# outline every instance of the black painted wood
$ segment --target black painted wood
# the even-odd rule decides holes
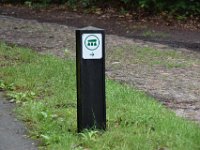
[[[105,34],[103,29],[101,29],[93,27],[88,27],[76,30],[76,63],[77,85],[77,122],[78,132],[80,132],[84,130],[85,129],[101,129],[105,130],[106,128],[106,107],[105,86]],[[102,48],[103,55],[102,59],[83,59],[82,56],[82,34],[84,34],[85,33],[98,33],[102,34]]]

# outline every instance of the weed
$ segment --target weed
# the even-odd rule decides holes
[[[15,90],[15,87],[13,83],[7,84],[2,81],[4,80],[0,80],[0,90],[4,90],[11,91]]]
[[[170,36],[169,34],[162,32],[157,32],[148,30],[143,32],[143,36],[146,37],[159,38],[166,38]]]
[[[111,63],[109,64],[115,64],[113,67],[118,67],[126,66],[129,64],[148,65],[146,66],[153,67],[164,67],[168,69],[178,68],[182,68],[189,67],[194,64],[199,63],[199,60],[192,59],[183,55],[180,51],[167,50],[163,50],[155,49],[148,47],[138,47],[130,45],[126,46],[114,48],[113,49],[113,50],[108,52],[107,55],[107,61],[115,61],[114,63]],[[115,63],[116,62],[118,62],[120,63]]]
[[[88,141],[96,141],[96,139],[100,132],[99,131],[91,130],[85,130],[84,132],[80,133],[79,134],[83,140]]]
[[[35,93],[31,91],[19,92],[11,91],[13,92],[8,92],[7,95],[10,99],[11,97],[11,101],[15,101],[16,103],[20,103],[33,100],[35,98],[36,94]]]

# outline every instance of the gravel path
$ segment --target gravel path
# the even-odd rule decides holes
[[[37,148],[35,146],[34,142],[26,138],[25,132],[26,134],[26,129],[21,122],[20,122],[13,117],[12,113],[11,113],[14,107],[12,107],[14,106],[4,99],[2,94],[0,91],[0,150],[37,150]]]
[[[166,45],[158,44],[149,42],[145,42],[141,40],[135,40],[114,35],[106,35],[106,64],[107,76],[110,78],[125,82],[138,88],[146,92],[156,98],[168,107],[175,111],[177,115],[181,116],[200,122],[200,53],[179,48],[174,49]],[[0,40],[25,46],[28,46],[42,53],[50,53],[62,57],[68,52],[73,58],[75,55],[75,39],[74,32],[75,28],[51,23],[40,23],[34,20],[27,20],[4,16],[0,16]],[[138,58],[138,53],[142,48],[151,49],[156,49],[162,56],[154,58],[159,59],[158,65],[144,54]],[[167,52],[174,53],[178,57],[165,57],[161,54]],[[168,64],[177,65],[177,67],[167,67],[160,62],[164,60]],[[148,62],[154,62],[152,64]]]

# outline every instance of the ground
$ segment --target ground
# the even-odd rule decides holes
[[[123,19],[115,18],[105,15],[81,14],[76,12],[72,12],[53,10],[48,10],[38,11],[22,7],[0,6],[0,39],[9,43],[12,43],[30,47],[42,53],[51,53],[61,57],[68,55],[75,56],[75,34],[74,32],[77,27],[92,25],[106,29],[106,59],[106,71],[107,77],[120,81],[125,82],[146,92],[156,98],[168,107],[175,111],[179,115],[200,122],[200,52],[200,34],[199,27],[189,28],[178,26],[172,26],[168,27],[163,25],[159,26],[155,26],[147,22],[142,23],[138,23],[133,20],[125,18]],[[148,54],[149,52],[153,54],[155,58],[149,59]],[[161,60],[167,60],[164,66]],[[147,49],[141,51],[145,47]],[[153,49],[157,49],[156,53]],[[139,54],[141,52],[141,57]]]
[[[22,6],[18,7],[18,6],[3,5],[2,7],[0,4],[0,14],[5,15],[27,19],[35,19],[41,22],[49,22],[61,24],[74,27],[82,27],[90,25],[98,27],[105,29],[108,34],[113,34],[141,40],[146,41],[154,42],[169,45],[173,47],[183,48],[187,48],[198,51],[200,48],[200,22],[199,18],[191,20],[189,19],[185,21],[169,19],[165,19],[168,17],[152,16],[154,17],[142,17],[140,18],[136,15],[127,13],[125,14],[118,13],[111,9],[105,12],[98,10],[94,13],[96,14],[68,11],[65,9],[58,7],[53,7],[49,9],[33,9]]]
[[[0,134],[0,150],[23,150],[36,150],[35,143],[27,138],[26,128],[25,127],[22,123],[17,120],[15,115],[13,115],[12,111],[15,105],[7,101],[4,97],[2,92],[0,92]]]

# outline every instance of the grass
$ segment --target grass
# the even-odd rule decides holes
[[[165,108],[159,103],[152,98],[141,92],[126,85],[110,80],[106,80],[107,110],[107,129],[105,132],[96,130],[91,131],[89,130],[78,134],[76,130],[76,102],[75,61],[67,58],[63,59],[48,55],[40,55],[28,49],[14,46],[9,46],[0,42],[0,64],[1,68],[0,75],[0,87],[7,90],[7,93],[11,100],[16,102],[18,107],[16,111],[21,119],[25,121],[29,128],[30,136],[41,141],[40,149],[53,149],[66,150],[127,150],[131,149],[152,150],[163,150],[167,149],[174,150],[196,150],[200,149],[200,128],[196,124],[175,116],[175,114]]]
[[[142,35],[145,37],[159,38],[166,38],[170,37],[170,35],[166,33],[162,32],[157,32],[149,30],[145,30],[147,31],[144,31]]]
[[[191,57],[185,55],[180,51],[168,50],[170,49],[165,50],[161,50],[155,49],[148,47],[138,47],[130,45],[126,46],[116,47],[111,50],[107,52],[107,59],[108,61],[112,61],[114,60],[125,66],[131,64],[146,65],[150,67],[163,67],[167,69],[182,68],[186,68],[191,67],[195,64],[199,64],[200,63],[199,59],[195,59]]]

